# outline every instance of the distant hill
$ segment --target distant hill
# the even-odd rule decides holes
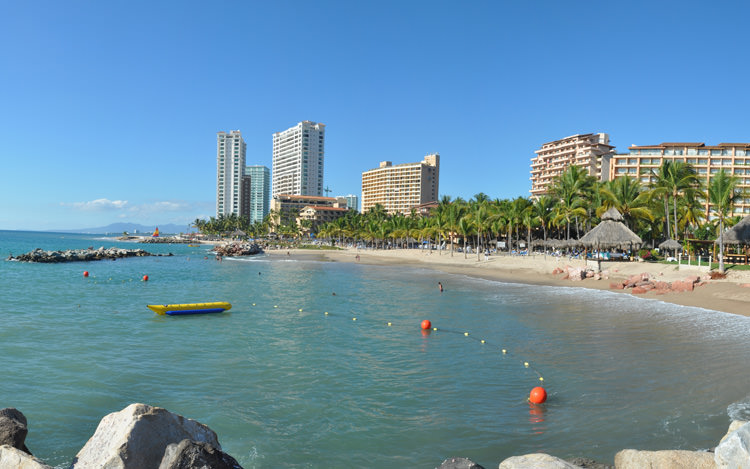
[[[132,234],[136,233],[141,234],[148,234],[153,233],[154,229],[158,226],[160,234],[174,234],[183,233],[188,231],[188,224],[182,225],[169,224],[157,225],[144,225],[133,223],[115,223],[102,227],[62,230],[55,230],[59,232],[84,233],[89,234],[103,234],[110,233],[119,234],[125,232]],[[196,231],[192,227],[189,231]]]

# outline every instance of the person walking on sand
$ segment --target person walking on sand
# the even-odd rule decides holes
[[[443,291],[443,287],[441,282],[438,282],[438,287],[440,292],[442,293]]]

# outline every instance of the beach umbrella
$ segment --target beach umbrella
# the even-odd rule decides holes
[[[676,240],[670,238],[659,244],[658,246],[660,250],[667,250],[672,251],[675,256],[677,251],[682,251],[683,249],[682,245]]]
[[[580,241],[583,246],[598,249],[596,250],[605,249],[631,247],[634,245],[640,246],[642,242],[641,238],[629,229],[622,221],[622,216],[616,208],[612,207],[603,214],[601,222],[582,237]],[[598,262],[599,271],[601,269],[601,260],[599,257]]]
[[[726,230],[720,235],[714,243],[718,245],[721,237],[724,244],[733,244],[746,245],[750,244],[750,216],[747,216],[734,226]]]

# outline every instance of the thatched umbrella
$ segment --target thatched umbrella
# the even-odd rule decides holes
[[[719,244],[721,237],[723,243],[727,244],[750,245],[750,216],[747,216],[731,228],[725,230],[715,242],[715,244]]]
[[[601,222],[582,237],[579,241],[583,246],[599,249],[630,247],[634,245],[642,245],[642,239],[633,232],[622,223],[623,217],[616,208],[612,207],[603,214]],[[599,256],[598,261],[599,270],[601,270],[601,259]]]
[[[741,245],[745,246],[750,245],[750,216],[747,216],[738,223],[732,227],[726,230],[716,239],[715,244],[720,245],[720,248],[723,248],[723,245],[730,244]],[[723,259],[724,253],[721,251],[721,264],[723,267]]]
[[[677,251],[683,250],[682,246],[679,242],[675,240],[670,238],[659,244],[658,246],[660,250],[668,250],[672,251],[675,256]]]

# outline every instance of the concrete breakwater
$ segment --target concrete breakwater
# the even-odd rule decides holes
[[[172,256],[172,253],[164,254],[153,254],[141,249],[124,249],[113,247],[107,249],[101,247],[97,249],[92,248],[77,250],[55,251],[46,251],[39,248],[27,253],[16,256],[10,255],[6,260],[12,261],[48,263],[73,262],[103,260],[108,259],[112,260],[120,258],[133,257],[160,256]]]

